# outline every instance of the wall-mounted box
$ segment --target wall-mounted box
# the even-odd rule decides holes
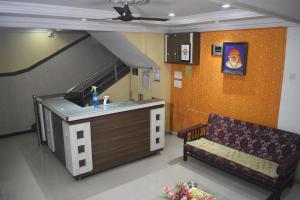
[[[164,58],[165,63],[185,64],[189,63],[190,64],[199,64],[200,52],[200,33],[198,32],[193,32],[191,33],[175,33],[165,34],[165,47]],[[189,45],[188,53],[189,55],[189,59],[187,60],[181,58],[183,58],[182,51],[182,45]]]
[[[215,56],[222,56],[223,50],[223,45],[221,44],[213,44],[212,47],[212,55]]]

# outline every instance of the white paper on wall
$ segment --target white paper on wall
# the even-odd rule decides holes
[[[155,81],[159,82],[160,80],[160,69],[153,69],[153,81]]]
[[[142,82],[143,88],[148,89],[149,89],[150,82],[149,78],[150,80],[150,70],[148,69],[144,69],[146,70],[143,70]]]
[[[182,79],[182,72],[180,71],[174,71],[174,78],[177,79]]]
[[[174,80],[174,87],[177,88],[182,88],[182,81],[178,80]]]

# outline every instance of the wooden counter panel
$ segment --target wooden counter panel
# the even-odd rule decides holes
[[[97,172],[123,164],[151,154],[150,149],[150,139],[149,135],[150,129],[150,109],[140,109],[136,110],[113,114],[90,119],[91,127],[92,150],[93,158],[93,172]]]

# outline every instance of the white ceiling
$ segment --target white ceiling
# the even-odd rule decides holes
[[[229,0],[231,3],[244,8],[256,10],[256,11],[264,13],[282,18],[288,20],[300,23],[300,0]],[[217,1],[215,2],[219,2],[221,1]]]
[[[113,6],[122,6],[107,2],[106,0],[18,0],[0,1],[0,27],[36,28],[62,29],[73,30],[119,31],[150,32],[168,32],[205,31],[268,27],[289,26],[295,26],[295,22],[300,22],[300,15],[297,11],[298,7],[298,0],[225,0],[232,4],[231,8],[225,9],[220,6],[226,1],[222,0],[150,0],[149,4],[131,6],[131,10],[135,16],[155,17],[168,17],[168,12],[174,12],[177,16],[166,22],[151,22],[147,21],[133,22],[121,22],[106,19],[117,17],[118,15],[113,8]],[[281,10],[284,1],[287,5]],[[82,17],[88,19],[87,21],[81,21]]]
[[[133,13],[137,13],[144,16],[167,17],[169,12],[175,12],[177,16],[184,16],[204,13],[222,10],[219,3],[211,2],[204,0],[150,0],[150,3],[142,5],[132,6]],[[113,6],[122,6],[122,4],[114,4],[109,2],[105,0],[14,0],[19,2],[36,3],[66,6],[82,8],[95,9],[110,11],[114,12]]]

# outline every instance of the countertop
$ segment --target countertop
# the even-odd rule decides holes
[[[85,107],[81,107],[67,100],[62,97],[57,97],[55,98],[50,98],[42,100],[41,99],[41,103],[46,107],[66,121],[72,121],[90,118],[105,115],[122,112],[149,107],[161,105],[165,104],[165,100],[155,99],[147,100],[138,102],[130,101],[118,102],[110,103],[106,105],[100,105],[99,108],[94,108],[93,106]]]

